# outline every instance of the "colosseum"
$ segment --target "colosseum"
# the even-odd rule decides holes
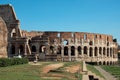
[[[20,29],[20,22],[17,18],[14,10],[12,6],[8,4],[6,5],[0,5],[0,16],[4,21],[7,27],[8,32],[7,43],[8,41],[7,50],[7,56],[9,57],[13,57],[17,56],[26,57],[30,60],[34,60],[45,61],[49,60],[56,61],[80,61],[93,62],[99,64],[105,64],[109,65],[114,64],[118,61],[117,52],[118,45],[116,39],[112,39],[114,38],[110,35],[93,33],[79,32],[57,32],[48,31],[44,32],[38,31],[30,31],[32,32],[25,31]]]

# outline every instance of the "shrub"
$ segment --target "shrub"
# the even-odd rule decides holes
[[[26,58],[0,58],[0,67],[4,67],[14,65],[24,64],[28,63],[28,59]]]

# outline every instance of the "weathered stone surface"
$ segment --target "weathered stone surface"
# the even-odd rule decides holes
[[[7,28],[5,23],[1,17],[0,18],[0,58],[3,57],[7,57]]]

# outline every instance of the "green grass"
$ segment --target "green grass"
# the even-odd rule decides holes
[[[120,66],[107,66],[105,65],[100,67],[104,68],[103,69],[110,73],[114,76],[118,78],[119,78],[118,80],[120,80],[120,71]]]
[[[82,75],[81,74],[73,73],[75,74],[67,72],[61,72],[63,73],[59,72],[52,72],[45,74],[41,73],[43,67],[50,64],[62,63],[60,62],[40,62],[41,65],[31,65],[27,64],[19,65],[4,67],[0,67],[0,80],[54,80],[56,79],[49,79],[50,76],[51,78],[51,75],[55,74],[59,74],[66,75],[59,80],[73,80],[69,78],[71,76],[78,77],[82,78]],[[62,62],[65,64],[64,67],[73,65],[80,64],[79,62]],[[46,78],[47,79],[43,79],[44,76],[48,76],[48,79]],[[81,80],[80,78],[79,80]]]
[[[87,69],[99,76],[103,78],[105,77],[95,68],[93,67],[95,66],[87,64]]]
[[[27,65],[22,65],[12,66],[8,67],[0,68],[0,80],[30,80],[28,79],[35,80],[40,80],[39,73],[40,69],[39,71],[40,66],[34,66],[26,64]]]

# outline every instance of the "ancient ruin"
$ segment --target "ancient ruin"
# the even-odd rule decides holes
[[[63,61],[80,61],[93,62],[99,64],[108,64],[108,65],[116,63],[118,59],[117,54],[117,49],[118,45],[111,35],[101,34],[92,33],[80,32],[51,32],[53,31],[44,32],[36,31],[28,32],[20,29],[20,22],[17,18],[13,8],[12,6],[8,4],[9,5],[0,5],[0,17],[5,21],[8,31],[8,46],[7,50],[8,54],[8,57],[12,57],[20,55],[23,57],[28,57],[30,61],[31,60],[42,60]]]
[[[0,18],[0,58],[3,57],[7,57],[7,28],[5,23],[1,17]]]

